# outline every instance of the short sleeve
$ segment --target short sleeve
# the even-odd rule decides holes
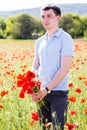
[[[63,38],[62,43],[61,56],[72,56],[73,58],[74,54],[74,43],[72,37],[69,35],[67,35]]]
[[[38,39],[35,44],[35,55],[38,56],[38,52],[39,44]]]

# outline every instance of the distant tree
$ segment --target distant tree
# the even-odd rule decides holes
[[[67,33],[71,27],[72,29],[74,25],[73,20],[72,14],[68,13],[64,15],[62,15],[62,16],[59,23],[59,26],[65,30]]]
[[[87,16],[83,16],[81,17],[82,23],[82,28],[84,37],[86,37],[87,39]]]
[[[34,29],[33,27],[34,25],[34,18],[27,14],[20,14],[16,16],[16,23],[17,21],[19,28],[20,26],[19,30],[20,28],[19,32],[20,30],[20,38],[25,39],[29,38],[29,36],[31,36]]]
[[[6,27],[6,24],[4,18],[0,17],[0,29],[2,29],[4,31]]]
[[[16,23],[15,21],[14,26],[13,25],[11,29],[12,29],[11,35],[10,33],[11,38],[16,39],[23,39],[23,35],[21,31],[21,24],[17,22]]]
[[[0,29],[0,38],[4,38],[4,35],[2,29]]]
[[[16,21],[15,17],[13,16],[12,16],[8,17],[8,19],[6,21],[6,32],[5,30],[6,36],[10,36],[14,30],[12,29],[14,25],[14,24]]]
[[[34,19],[35,24],[34,25],[34,33],[39,33],[40,34],[44,32],[45,31],[44,27],[43,27],[41,22],[40,19],[36,19],[38,18]]]
[[[82,26],[83,26],[81,17],[77,14],[72,14],[68,13],[68,14],[63,15],[61,18],[59,25],[61,27],[67,32],[74,38],[78,38],[83,37],[84,33],[83,32]]]
[[[73,32],[73,38],[79,38],[83,37],[82,23],[82,21],[79,15],[75,14],[73,14],[73,22],[74,24],[72,34]],[[72,29],[71,28],[71,30],[72,30]]]
[[[4,31],[6,27],[6,24],[4,18],[0,17],[0,38],[4,38]]]
[[[13,17],[10,17],[7,21],[7,34],[11,36],[11,38],[20,39],[27,39],[31,37],[33,32],[36,30],[37,30],[37,25],[41,26],[39,22],[33,17],[27,14],[19,14]],[[39,30],[35,32],[41,31]]]

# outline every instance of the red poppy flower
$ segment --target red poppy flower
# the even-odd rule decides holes
[[[3,108],[2,104],[1,106],[0,104],[0,109]]]
[[[85,109],[84,112],[84,114],[87,114],[87,109]]]
[[[83,98],[81,99],[81,103],[83,103],[87,101],[85,100],[87,99]]]
[[[73,88],[74,87],[73,83],[70,83],[68,84],[69,88]]]
[[[64,125],[68,127],[68,130],[73,130],[74,126],[73,124],[67,123]]]
[[[9,91],[2,91],[0,95],[3,96],[9,93],[7,92]]]
[[[71,115],[74,116],[78,113],[74,110],[71,110]]]
[[[67,99],[72,102],[76,102],[76,97],[72,96],[71,96]]]
[[[75,92],[80,93],[81,93],[81,89],[79,88],[78,87],[75,91]]]
[[[21,90],[20,94],[19,92],[19,97],[22,98],[26,97],[25,96],[25,94],[23,90]]]
[[[40,90],[41,82],[37,80],[35,80],[35,76],[36,76],[32,71],[28,71],[22,75],[20,74],[18,74],[16,83],[17,87],[21,87],[22,88],[20,93],[19,96],[20,98],[24,98],[25,97],[25,93],[28,94],[32,94],[38,92]]]
[[[40,119],[38,112],[35,112],[31,114],[31,118],[35,121],[41,120]]]
[[[25,77],[29,79],[30,80],[34,78],[35,78],[35,74],[31,71],[28,71],[25,73]]]
[[[84,82],[85,86],[87,86],[87,80],[85,81]]]

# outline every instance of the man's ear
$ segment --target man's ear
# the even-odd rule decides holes
[[[60,20],[61,16],[59,15],[57,16],[58,22]]]

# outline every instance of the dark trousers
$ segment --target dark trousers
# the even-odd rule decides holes
[[[52,91],[51,93],[47,95],[44,99],[45,103],[43,104],[46,104],[42,106],[40,110],[40,116],[42,120],[42,124],[47,124],[45,123],[47,122],[52,122],[53,126],[53,130],[64,130],[64,125],[66,121],[67,117],[67,93],[69,92],[65,91]],[[46,125],[43,125],[43,130],[47,130],[45,126]]]

